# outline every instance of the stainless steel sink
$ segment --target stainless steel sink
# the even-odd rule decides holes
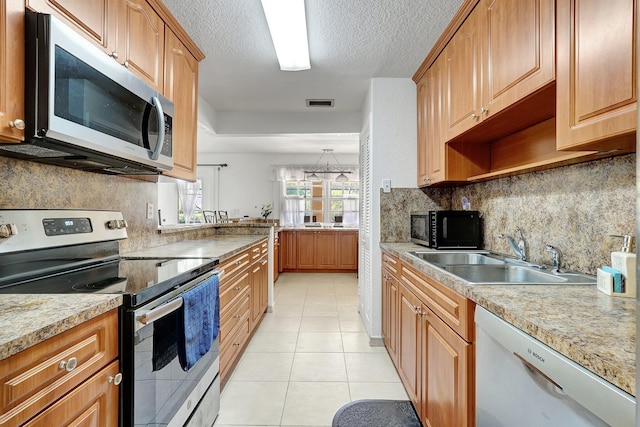
[[[549,270],[543,270],[544,266],[536,266],[520,261],[484,251],[480,252],[427,252],[415,251],[409,253],[448,272],[474,285],[507,284],[548,285],[559,284],[586,285],[595,284],[596,280],[595,276],[572,272],[555,273]]]
[[[416,251],[410,253],[427,262],[441,266],[448,265],[466,265],[489,264],[505,264],[504,260],[489,255],[489,252],[478,252],[474,253],[462,252],[422,252]]]
[[[519,283],[528,284],[543,284],[547,283],[552,284],[556,283],[561,284],[567,282],[567,279],[551,274],[521,266],[504,264],[502,265],[448,265],[442,267],[447,271],[473,284],[490,284],[488,283],[501,284]]]

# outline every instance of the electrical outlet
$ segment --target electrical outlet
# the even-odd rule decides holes
[[[146,218],[149,219],[153,219],[154,217],[154,207],[153,203],[147,203],[146,206]]]
[[[391,180],[389,179],[384,179],[382,180],[382,184],[383,192],[385,193],[389,193],[391,190]]]

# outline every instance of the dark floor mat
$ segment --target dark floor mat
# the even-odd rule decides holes
[[[333,418],[332,427],[373,427],[377,426],[394,427],[420,427],[422,426],[410,401],[386,400],[358,400],[345,405],[338,410]]]

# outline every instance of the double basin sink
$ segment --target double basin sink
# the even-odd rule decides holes
[[[474,285],[506,284],[557,285],[567,284],[576,285],[591,285],[597,283],[594,276],[573,272],[554,272],[543,267],[488,252],[432,252],[412,251],[411,254],[454,275]]]

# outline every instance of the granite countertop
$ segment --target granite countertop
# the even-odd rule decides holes
[[[122,295],[106,294],[0,294],[0,360],[4,359],[121,305]],[[219,235],[200,240],[189,240],[120,255],[132,257],[218,258],[222,261],[248,248],[267,237],[266,235]]]
[[[173,258],[218,258],[221,262],[247,249],[256,243],[268,237],[267,235],[243,235],[225,235],[211,236],[203,239],[185,240],[179,242],[133,252],[121,254],[124,257]]]
[[[430,250],[411,243],[382,243],[381,248],[490,311],[511,324],[630,394],[635,395],[636,347],[635,299],[614,297],[598,292],[595,285],[472,285],[457,277],[408,254],[408,250]]]
[[[33,295],[27,294],[1,294],[0,299],[0,360],[4,359],[95,317],[121,305],[122,295],[84,294]]]
[[[294,230],[297,231],[359,231],[358,227],[346,227],[324,226],[309,226],[299,225],[297,226],[285,226],[278,228],[278,231]]]
[[[164,225],[158,227],[158,233],[163,234],[182,233],[186,231],[193,230],[211,228],[217,229],[226,228],[268,228],[274,226],[274,223],[266,222],[241,222],[217,223],[200,223],[184,224]]]

